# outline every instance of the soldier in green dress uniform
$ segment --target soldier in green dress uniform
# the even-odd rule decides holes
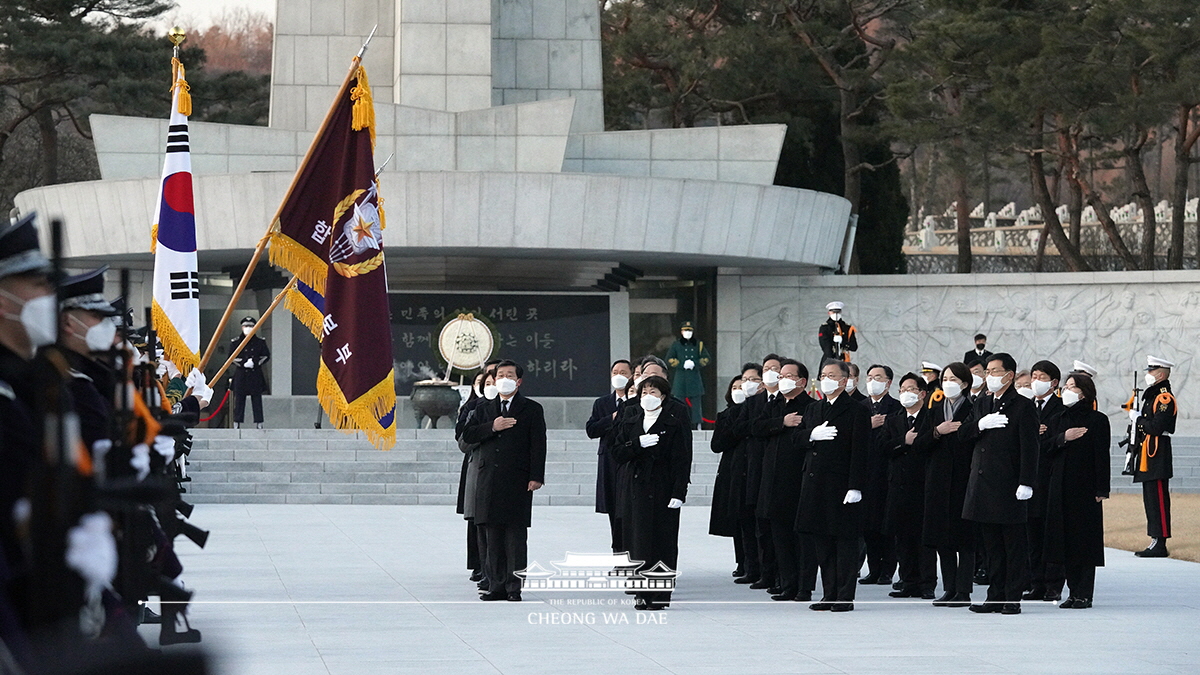
[[[701,404],[704,388],[700,370],[710,364],[711,357],[703,342],[696,339],[691,321],[684,321],[680,327],[681,337],[672,344],[666,356],[666,360],[672,371],[671,383],[673,395],[689,405],[691,424],[698,429],[702,421]]]

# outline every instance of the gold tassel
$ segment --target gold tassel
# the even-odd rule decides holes
[[[178,59],[172,58],[172,64],[175,75],[172,91],[178,90],[179,97],[178,102],[177,111],[182,115],[190,117],[192,113],[192,100],[190,94],[190,85],[186,82],[185,69],[182,63]]]
[[[156,300],[152,300],[152,324],[163,347],[165,357],[174,364],[183,373],[188,373],[199,364],[200,357],[186,345],[164,310]]]
[[[273,231],[270,236],[269,262],[273,265],[284,268],[299,277],[301,281],[324,296],[326,279],[328,272],[328,265],[308,249],[291,238],[279,231]]]
[[[372,445],[381,450],[390,450],[396,443],[396,434],[394,420],[391,426],[384,428],[378,423],[381,417],[395,409],[396,401],[393,369],[385,378],[353,402],[346,401],[345,396],[332,373],[322,360],[320,364],[317,380],[318,398],[334,426],[341,430],[362,430]]]
[[[157,244],[158,223],[153,224],[151,234],[150,251],[152,254],[156,254]]]
[[[284,301],[284,305],[294,316],[298,320],[310,330],[319,343],[323,335],[323,327],[324,317],[312,304],[299,289],[293,288],[287,292]]]
[[[356,75],[357,83],[351,90],[351,98],[353,102],[352,115],[352,129],[358,131],[366,128],[370,130],[372,144],[374,148],[376,134],[375,125],[375,115],[372,94],[365,69],[359,65]]]

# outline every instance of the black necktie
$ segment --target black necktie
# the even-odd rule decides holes
[[[908,426],[910,430],[914,428],[916,419],[915,416],[909,416],[908,419]]]
[[[1038,403],[1038,409],[1039,413],[1041,412],[1045,403],[1045,400],[1039,400]]]
[[[509,409],[510,402],[505,400],[502,404],[502,415],[507,416]]]

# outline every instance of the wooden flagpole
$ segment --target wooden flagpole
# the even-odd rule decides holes
[[[274,216],[269,222],[267,231],[259,241],[226,309],[223,314],[206,349],[198,367],[202,373],[213,356],[222,335],[269,241],[272,229],[280,216],[283,207],[289,200],[327,127],[336,108],[348,91],[349,84],[353,80],[365,52],[376,31],[377,25],[352,60],[351,66],[325,117],[295,174],[291,183]],[[228,367],[228,362],[222,372]]]
[[[294,276],[285,287],[275,298],[256,323],[249,334],[245,335],[237,348],[233,351],[224,364],[216,374],[210,381],[217,383],[220,379],[230,367],[238,355],[242,352],[249,342],[258,332],[268,317],[269,317],[291,289],[295,287],[298,281],[298,277]]]

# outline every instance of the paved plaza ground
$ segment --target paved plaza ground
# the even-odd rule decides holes
[[[772,602],[764,593],[731,583],[733,556],[730,540],[707,535],[708,507],[683,507],[679,583],[671,609],[654,613],[634,611],[625,594],[599,591],[525,592],[523,603],[480,603],[464,565],[464,523],[447,506],[198,505],[191,521],[213,530],[205,551],[181,542],[186,583],[197,591],[191,621],[204,633],[203,647],[217,658],[218,672],[239,675],[413,673],[622,673],[734,674],[833,673],[1196,673],[1200,659],[1200,565],[1176,560],[1142,560],[1125,551],[1107,550],[1108,566],[1098,572],[1094,609],[1064,611],[1049,603],[1026,603],[1022,616],[974,615],[963,609],[933,608],[925,601],[887,599],[885,586],[861,587],[854,613],[811,612],[804,603]],[[535,508],[528,555],[546,568],[569,552],[605,552],[608,522],[589,507]],[[152,645],[157,631],[142,627]]]

